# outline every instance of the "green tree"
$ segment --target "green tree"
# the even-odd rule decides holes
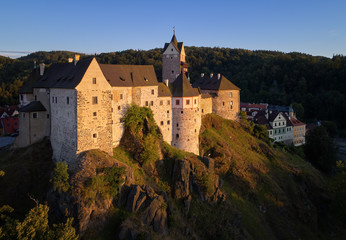
[[[304,108],[302,104],[300,103],[294,102],[293,104],[292,102],[292,107],[295,113],[297,118],[300,119],[302,119],[304,115]]]
[[[326,130],[322,125],[312,130],[306,137],[306,142],[304,150],[307,160],[309,161],[316,167],[322,171],[329,173],[335,168],[337,158],[336,151],[333,143]]]
[[[50,181],[54,184],[53,185],[54,190],[60,191],[63,192],[67,192],[70,188],[69,181],[68,166],[66,162],[57,162],[54,170],[53,177]]]

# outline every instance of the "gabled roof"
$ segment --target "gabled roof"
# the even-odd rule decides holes
[[[164,53],[171,42],[173,44],[174,47],[175,45],[176,50],[180,53],[182,49],[183,43],[184,42],[177,42],[177,40],[175,34],[171,37],[173,38],[171,39],[170,43],[165,43],[163,50]]]
[[[59,88],[74,89],[81,81],[93,58],[89,58],[78,61],[75,66],[73,62],[71,63],[63,63],[55,64],[48,68],[38,82],[34,84],[34,88]]]
[[[205,75],[193,83],[193,87],[198,87],[202,89],[203,90],[240,90],[240,89],[225,77],[222,75],[221,74],[219,79],[218,76],[219,75],[213,75],[211,78],[210,75]]]
[[[154,69],[152,65],[123,65],[103,64],[99,64],[102,71],[105,77],[109,83],[112,87],[127,87],[148,86],[157,86],[158,83]]]
[[[167,87],[164,83],[160,82],[158,86],[158,97],[171,97],[172,95],[171,91],[170,91],[169,87]]]
[[[172,94],[173,97],[186,97],[199,96],[199,92],[197,88],[193,88],[184,73],[181,73],[177,78],[170,86],[170,87]]]
[[[45,107],[44,107],[40,101],[35,101],[31,102],[27,105],[19,109],[19,112],[33,112],[46,111]]]
[[[9,116],[12,116],[17,109],[18,111],[18,106],[9,106],[5,107],[0,107],[0,116],[4,115],[2,114],[5,113]]]
[[[271,122],[273,122],[280,113],[283,114],[280,112],[273,112],[269,114],[268,120]]]
[[[293,126],[302,126],[306,124],[293,117],[291,117],[290,116],[289,121]]]
[[[33,93],[33,87],[35,83],[39,81],[40,77],[40,73],[39,68],[34,68],[32,72],[27,80],[19,90],[18,93],[22,94],[27,93]]]

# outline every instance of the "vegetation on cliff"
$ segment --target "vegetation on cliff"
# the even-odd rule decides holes
[[[179,150],[164,142],[149,108],[141,108],[133,105],[124,119],[126,128],[119,146],[114,149],[114,157],[97,150],[86,151],[78,156],[79,165],[69,170],[61,163],[56,165],[55,172],[51,159],[51,153],[45,142],[15,152],[9,151],[1,153],[0,167],[6,174],[0,178],[0,206],[10,205],[16,210],[22,208],[14,201],[10,202],[9,188],[13,191],[20,186],[15,182],[19,166],[27,161],[26,169],[37,168],[37,171],[46,170],[43,178],[38,178],[39,182],[46,183],[47,187],[40,189],[40,193],[30,192],[30,196],[47,203],[50,208],[49,215],[50,222],[71,230],[72,218],[74,218],[73,225],[83,239],[162,239],[330,239],[343,239],[345,235],[345,166],[339,162],[339,173],[334,176],[325,175],[302,158],[303,154],[297,149],[271,143],[263,134],[263,129],[258,129],[246,121],[235,122],[210,114],[203,117],[200,135],[200,156]],[[24,198],[29,205],[14,217],[20,222],[24,222],[26,213],[35,208],[35,204],[24,191],[18,191],[18,201]],[[25,181],[30,181],[30,174],[24,175]],[[49,159],[49,165],[44,165],[45,159]],[[56,229],[52,223],[49,229]],[[12,157],[18,158],[13,162]]]

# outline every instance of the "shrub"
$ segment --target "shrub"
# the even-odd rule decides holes
[[[141,159],[144,164],[149,164],[154,162],[158,160],[159,158],[159,153],[158,144],[156,139],[152,134],[148,134],[144,139],[143,148],[143,150],[140,156]]]
[[[68,166],[66,162],[57,162],[54,171],[53,178],[50,180],[53,184],[54,191],[55,190],[62,192],[67,192],[70,188],[69,181],[68,183],[69,177],[68,170]]]

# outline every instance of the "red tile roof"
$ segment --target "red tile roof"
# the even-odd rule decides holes
[[[301,126],[306,124],[293,117],[290,117],[290,122],[291,122],[293,126]]]

